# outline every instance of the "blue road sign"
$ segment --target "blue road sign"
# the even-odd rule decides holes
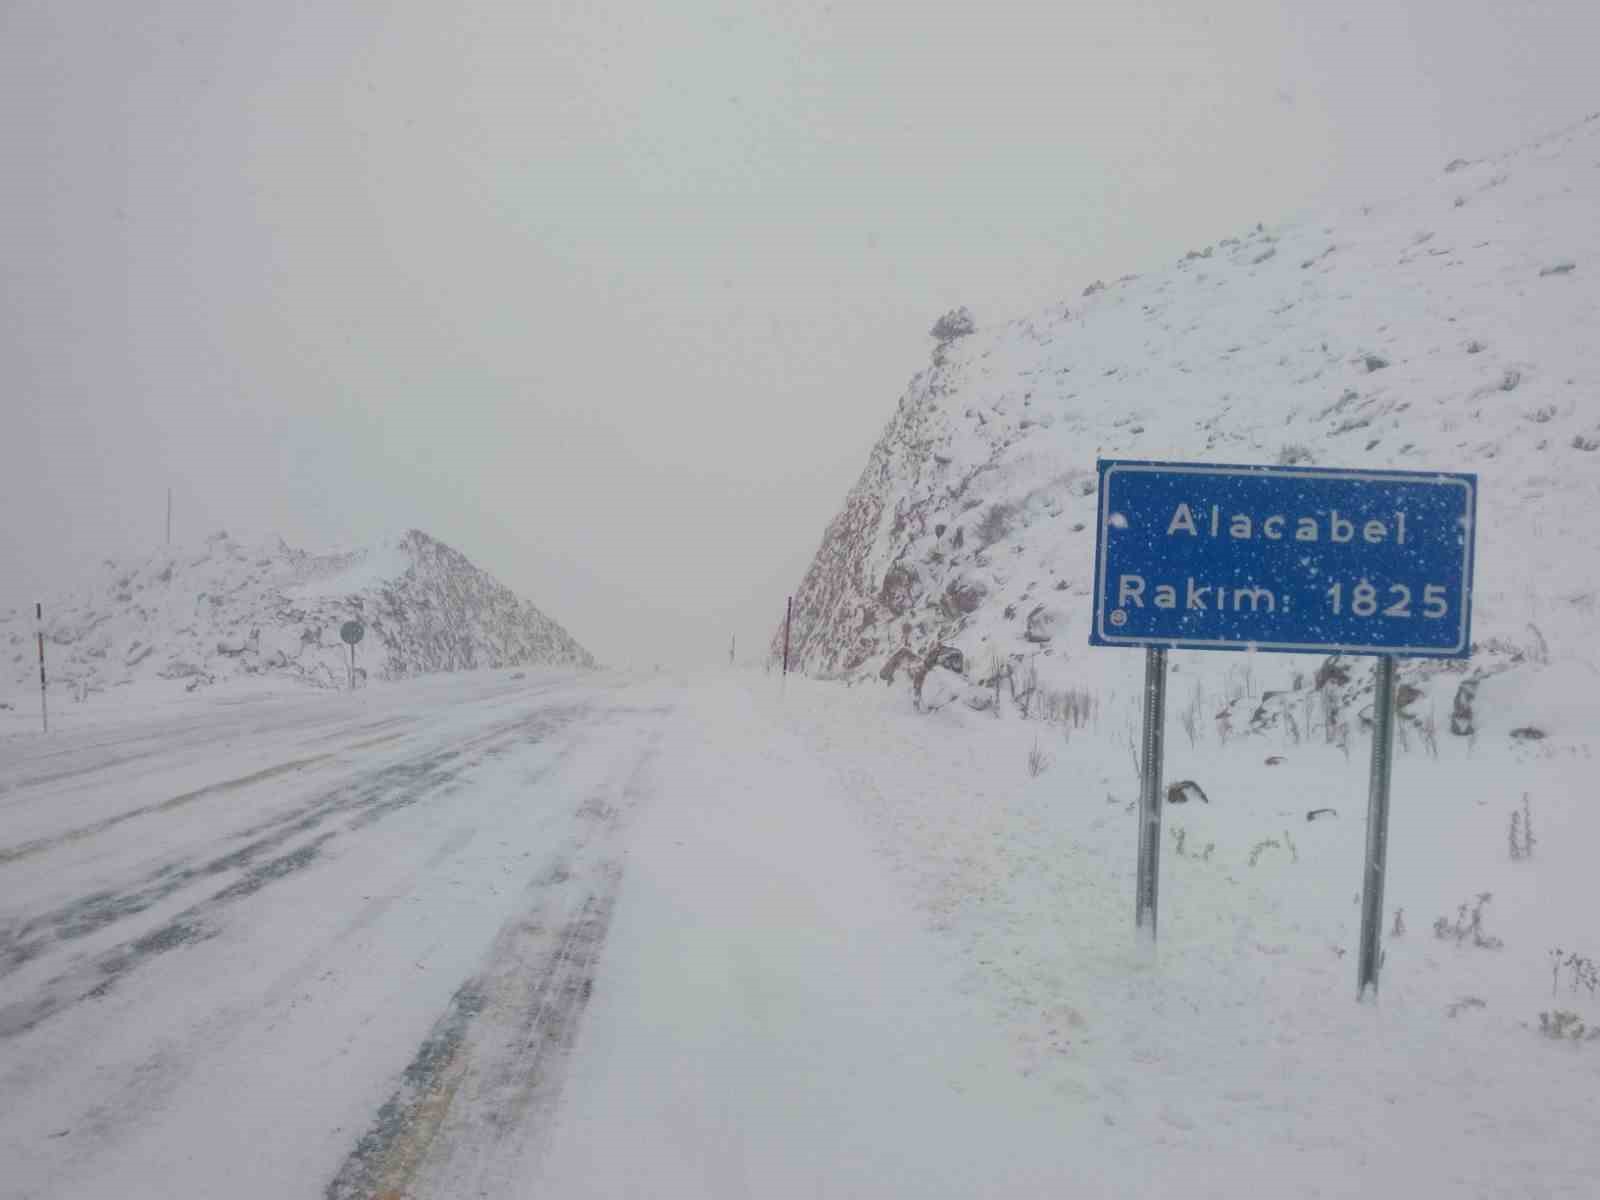
[[[1475,475],[1263,466],[1217,466],[1102,459],[1094,609],[1090,643],[1103,646],[1163,646],[1199,649],[1374,654],[1410,657],[1464,657],[1469,654],[1476,492]]]

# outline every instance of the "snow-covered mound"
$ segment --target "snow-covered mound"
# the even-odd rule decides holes
[[[1563,696],[1599,694],[1600,478],[1600,120],[1593,117],[1542,142],[1492,160],[1452,162],[1409,199],[1323,223],[1254,229],[1195,250],[1161,272],[1085,287],[1069,303],[993,328],[957,313],[940,320],[932,365],[914,378],[795,595],[793,646],[799,667],[815,675],[860,677],[941,659],[981,682],[1006,662],[1055,686],[1096,684],[1138,670],[1126,654],[1088,650],[1098,457],[1475,471],[1481,477],[1472,664],[1412,663],[1403,677],[1445,722],[1459,700],[1537,698],[1544,690],[1527,679],[1564,663]],[[1274,656],[1251,669],[1313,686],[1317,663]],[[1331,663],[1331,678],[1357,700],[1369,673]],[[1180,655],[1202,673],[1238,667],[1235,655]],[[1238,719],[1272,723],[1283,710],[1255,702]],[[965,685],[940,672],[940,697]]]
[[[44,622],[51,685],[75,697],[137,681],[164,678],[191,688],[242,675],[282,674],[320,685],[343,686],[348,654],[340,638],[340,625],[354,618],[367,627],[356,657],[357,666],[371,675],[392,678],[430,672],[517,665],[594,666],[594,659],[562,627],[451,548],[415,529],[394,540],[353,553],[317,556],[289,548],[280,540],[247,547],[219,532],[198,549],[168,548],[139,561],[106,561],[86,592],[45,605]],[[0,610],[0,639],[6,691],[38,686],[33,610]]]

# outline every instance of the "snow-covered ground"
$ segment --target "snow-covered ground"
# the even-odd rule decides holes
[[[1136,651],[1104,651],[1126,686],[1097,697],[1096,715],[1081,729],[952,709],[920,717],[882,685],[848,688],[791,679],[780,719],[836,769],[876,847],[959,973],[959,991],[1007,1041],[1015,1073],[1047,1095],[1084,1181],[1068,1190],[1124,1195],[1421,1196],[1582,1196],[1600,1193],[1600,1152],[1592,1138],[1600,1043],[1557,1042],[1540,1033],[1540,1012],[1574,1010],[1589,1028],[1600,1024],[1592,962],[1598,958],[1590,848],[1600,832],[1589,735],[1540,742],[1441,740],[1437,759],[1415,738],[1396,763],[1380,1003],[1355,1002],[1369,740],[1340,748],[1278,735],[1224,738],[1203,722],[1191,744],[1171,706],[1166,779],[1201,781],[1210,801],[1166,806],[1159,949],[1148,957],[1132,936],[1137,784],[1131,749],[1143,663]],[[1481,945],[1432,927],[1484,895]],[[1526,794],[1534,825],[1533,857],[1512,861],[1507,832]],[[1172,693],[1181,694],[1190,656],[1177,656]],[[1032,777],[1027,760],[1036,746],[1048,764]],[[1555,966],[1555,949],[1592,965]]]
[[[1397,765],[1391,844],[1386,957],[1379,1003],[1356,1004],[1354,962],[1368,747],[1268,735],[1169,732],[1168,778],[1200,780],[1210,799],[1167,808],[1160,941],[1153,953],[1132,936],[1135,778],[1127,744],[1141,665],[1138,654],[1106,650],[1108,686],[1083,727],[952,709],[917,715],[897,690],[738,673],[687,678],[479,671],[378,684],[353,694],[215,688],[148,712],[101,696],[100,720],[0,738],[0,1192],[15,1197],[704,1195],[1591,1196],[1600,1192],[1592,1101],[1600,1091],[1600,1043],[1546,1038],[1538,1014],[1562,1009],[1600,1026],[1600,1004],[1578,959],[1600,957],[1589,850],[1600,833],[1588,732],[1411,743]],[[1531,858],[1512,858],[1507,831],[1526,793],[1535,836]],[[1434,932],[1486,892],[1478,935]]]

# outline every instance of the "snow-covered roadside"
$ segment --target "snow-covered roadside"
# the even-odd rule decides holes
[[[936,930],[968,1001],[1009,1039],[1009,1068],[1052,1096],[1061,1127],[1102,1131],[1084,1171],[1124,1195],[1235,1195],[1249,1187],[1270,1195],[1593,1196],[1600,1188],[1592,1109],[1600,1084],[1600,1044],[1555,1043],[1539,1035],[1539,1012],[1564,1008],[1600,1025],[1600,999],[1551,962],[1553,948],[1600,959],[1590,851],[1600,833],[1587,740],[1443,742],[1437,761],[1417,745],[1398,762],[1389,854],[1388,921],[1402,908],[1405,933],[1387,937],[1381,1003],[1363,1008],[1353,998],[1368,745],[1362,738],[1350,750],[1259,736],[1218,741],[1207,728],[1192,747],[1174,719],[1169,723],[1167,780],[1197,779],[1212,801],[1167,807],[1163,853],[1161,946],[1152,960],[1131,936],[1135,776],[1127,742],[1139,658],[1128,654],[1129,689],[1068,741],[1060,726],[951,710],[919,717],[899,691],[754,677],[751,702],[832,768],[927,928]],[[1482,930],[1499,948],[1435,937],[1433,922],[1487,891]],[[1532,860],[1510,860],[1507,825],[1527,792],[1537,840]],[[1026,759],[1036,743],[1052,764],[1030,779]],[[1339,815],[1307,822],[1306,811],[1327,805]]]
[[[592,1003],[576,1048],[561,1117],[548,1136],[544,1161],[517,1195],[762,1197],[839,1196],[1119,1195],[1121,1188],[1082,1169],[1105,1128],[1100,1122],[1061,1127],[1045,1094],[1011,1071],[1003,1041],[961,998],[923,923],[875,856],[838,773],[734,680],[700,680],[673,721],[651,775],[654,799],[639,823]]]

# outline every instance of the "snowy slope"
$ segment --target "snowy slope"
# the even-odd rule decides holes
[[[594,666],[592,657],[555,622],[446,545],[414,529],[379,545],[349,553],[319,556],[291,549],[280,540],[246,546],[219,532],[198,549],[168,548],[140,560],[106,561],[92,584],[78,595],[46,603],[44,625],[52,693],[78,699],[111,688],[158,679],[191,688],[239,676],[278,675],[328,687],[344,684],[347,654],[338,634],[342,623],[356,618],[367,626],[356,664],[372,676],[394,678],[429,672],[515,665]],[[0,648],[4,669],[0,690],[15,705],[18,692],[38,686],[34,613],[27,609],[0,610]]]
[[[803,671],[857,677],[879,672],[901,646],[921,657],[941,643],[961,649],[968,680],[988,679],[997,661],[1036,666],[1044,683],[1098,686],[1127,674],[1127,656],[1087,649],[1098,457],[1476,471],[1481,483],[1472,681],[1510,669],[1577,672],[1580,692],[1594,690],[1599,629],[1600,530],[1589,516],[1600,499],[1600,121],[1594,118],[1503,158],[1452,163],[1409,198],[1320,223],[1251,230],[1194,251],[1167,270],[1086,288],[1066,304],[1008,323],[941,340],[930,367],[915,376],[795,596],[794,648]],[[1429,664],[1411,664],[1405,677],[1442,724],[1451,711],[1462,677]],[[1541,688],[1507,675],[1483,688],[1485,706],[1515,724],[1534,720],[1505,706]],[[1275,659],[1255,668],[1275,675],[1311,677],[1316,661]]]

